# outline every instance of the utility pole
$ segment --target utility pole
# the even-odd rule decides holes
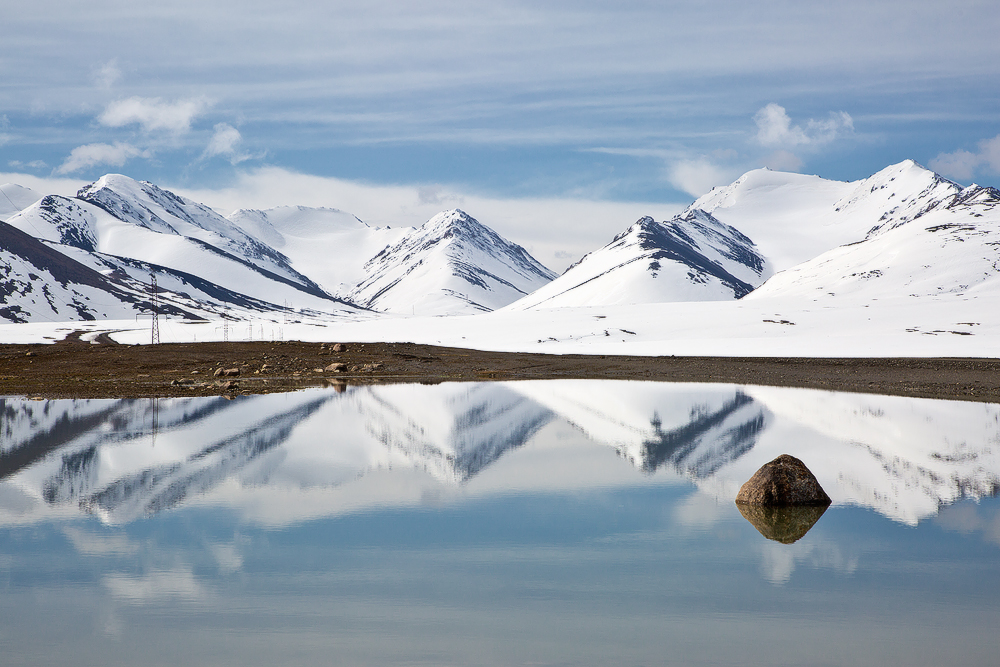
[[[229,343],[229,310],[228,305],[222,315],[222,325],[215,328],[217,329],[221,328],[223,330],[224,342]]]
[[[155,274],[150,273],[151,285],[151,308],[152,312],[151,321],[151,344],[155,345],[160,343],[160,337],[158,315],[159,304],[158,306],[157,284]]]

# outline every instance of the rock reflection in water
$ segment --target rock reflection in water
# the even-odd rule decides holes
[[[735,503],[743,517],[757,529],[765,538],[785,544],[791,544],[803,538],[825,512],[828,506],[786,506],[776,507]]]

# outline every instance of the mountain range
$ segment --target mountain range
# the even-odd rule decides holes
[[[43,195],[13,184],[0,188],[0,283],[0,317],[12,322],[129,319],[150,311],[151,279],[155,277],[159,312],[188,320],[275,318],[317,321],[371,319],[380,315],[449,315],[691,301],[774,300],[802,304],[833,299],[863,302],[889,297],[935,298],[993,294],[1000,288],[1000,191],[976,185],[964,188],[907,159],[860,181],[844,182],[762,169],[749,172],[727,187],[713,189],[669,221],[642,218],[558,276],[521,248],[459,209],[444,211],[417,228],[371,227],[352,214],[334,209],[287,206],[263,210],[241,209],[227,216],[149,183],[110,173],[71,196]]]

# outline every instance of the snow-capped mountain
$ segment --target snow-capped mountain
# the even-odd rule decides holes
[[[80,190],[76,198],[102,209],[123,223],[143,228],[166,235],[175,235],[201,242],[269,272],[279,275],[312,291],[317,291],[316,284],[290,267],[288,258],[270,246],[255,239],[208,207],[186,199],[147,182],[139,182],[121,175],[109,174]],[[112,231],[94,226],[89,230],[94,240],[94,249],[105,253],[129,256],[124,250],[132,250],[116,244],[103,233]]]
[[[503,307],[532,292],[555,278],[555,274],[543,266],[521,247],[506,240],[461,210],[455,209],[437,215],[370,259],[364,266],[367,276],[349,295],[351,301],[376,310],[406,314],[440,315],[484,312]]]
[[[335,295],[345,296],[360,282],[367,277],[364,266],[367,261],[389,245],[398,242],[410,228],[371,227],[355,216],[337,209],[296,206],[284,206],[264,210],[238,209],[227,218],[232,224],[277,250],[289,259],[294,268],[314,280],[328,292]]]
[[[163,313],[184,311],[195,317],[218,316],[230,308],[260,312],[271,312],[293,308],[326,313],[358,312],[351,306],[327,293],[315,283],[294,269],[284,255],[245,232],[204,206],[179,197],[155,186],[116,175],[109,175],[82,189],[74,199],[50,194],[11,216],[8,224],[37,239],[56,252],[103,275],[109,276],[138,293],[144,293],[151,273],[157,277]],[[18,321],[51,320],[53,312],[12,293],[3,300],[6,307],[19,309]],[[91,313],[95,317],[131,316],[137,309],[134,299],[125,299],[124,306]],[[81,312],[76,316],[67,311],[67,319],[88,318]],[[139,300],[147,303],[148,295]]]
[[[851,182],[832,181],[818,177],[760,169],[747,172],[731,185],[714,189],[691,204],[687,211],[703,210],[751,237],[778,272],[814,258],[836,247],[860,241],[875,229],[893,227],[939,206],[961,191],[961,187],[909,159],[881,170],[869,178]]]
[[[814,176],[774,171],[765,168],[748,172],[728,186],[716,188],[699,198],[686,209],[684,215],[700,209],[752,238],[762,254],[770,261],[775,271],[783,270],[840,245],[860,240],[875,223],[875,219],[865,219],[837,215],[837,202],[846,197],[855,189],[857,183],[833,181]]]
[[[150,184],[111,173],[78,191],[77,197],[43,196],[18,186],[4,186],[3,199],[10,211],[9,224],[67,257],[65,263],[81,264],[142,297],[152,273],[156,278],[164,312],[184,312],[193,318],[218,317],[235,308],[237,318],[292,311],[321,318],[365,313],[364,309],[411,313],[451,314],[487,311],[507,304],[555,277],[519,246],[509,242],[461,211],[444,212],[419,228],[372,228],[353,215],[335,209],[288,207],[259,210],[240,209],[226,219],[205,206]],[[9,256],[7,264],[9,285],[0,312],[13,321],[117,317],[125,319],[141,309],[134,298],[89,309],[65,305],[88,300],[81,292],[58,297],[50,286],[45,307],[27,295],[29,283],[38,282],[37,292],[50,277]]]
[[[460,210],[443,212],[418,228],[372,228],[342,210],[295,207],[239,211],[228,217],[150,184],[111,174],[82,189],[77,197],[45,196],[12,185],[3,188],[10,224],[68,259],[42,258],[38,247],[4,255],[6,284],[0,315],[13,322],[130,316],[144,310],[150,272],[156,276],[164,307],[189,317],[216,318],[233,308],[239,318],[297,311],[319,319],[373,317],[376,311],[408,315],[474,314],[503,308],[510,317],[527,317],[534,308],[597,306],[746,299],[774,311],[780,313],[824,299],[852,296],[862,300],[991,295],[1000,292],[997,257],[1000,193],[975,185],[965,189],[908,160],[859,181],[847,183],[759,169],[698,199],[683,214],[663,223],[644,217],[602,249],[590,253],[558,279],[528,254]],[[75,287],[50,273],[35,271],[44,264],[82,265],[97,273]],[[594,338],[616,327],[593,330],[570,334],[573,341]],[[548,328],[527,339],[559,342]],[[955,322],[979,321],[963,313]],[[617,327],[633,336],[634,325]]]
[[[773,298],[806,300],[853,299],[871,300],[893,296],[912,297],[962,297],[968,294],[1000,294],[1000,191],[975,185],[963,188],[910,161],[886,169],[859,183],[849,195],[838,201],[835,207],[836,214],[870,219],[881,212],[864,240],[839,247],[776,275],[750,297],[755,300]]]
[[[0,221],[0,318],[13,322],[86,320],[127,318],[147,308],[149,297],[142,283],[113,275],[107,277],[10,225]],[[165,298],[159,312],[189,318],[198,317],[173,299]]]
[[[740,298],[753,290],[771,275],[770,266],[751,240],[736,229],[719,221],[710,214],[695,209],[666,222],[657,222],[649,217],[642,218],[604,247],[587,255],[556,279],[515,303],[510,308],[555,307],[654,303],[662,302],[726,300]]]

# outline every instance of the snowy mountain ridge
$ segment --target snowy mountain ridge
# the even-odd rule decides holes
[[[541,307],[591,306],[686,301],[730,300],[744,297],[771,275],[770,265],[750,239],[736,229],[721,222],[708,213],[695,208],[666,222],[657,222],[651,217],[642,218],[616,237],[606,246],[585,256],[555,280],[509,307],[514,310]]]
[[[433,300],[438,314],[497,308],[555,277],[525,251],[463,213],[447,212],[417,229],[372,228],[354,216],[335,209],[283,207],[261,211],[241,209],[226,219],[209,208],[147,183],[112,173],[81,189],[76,197],[49,195],[35,199],[33,192],[6,185],[4,200],[10,199],[10,225],[66,256],[68,263],[78,263],[126,284],[126,291],[136,293],[115,306],[113,298],[98,309],[80,306],[89,298],[77,289],[56,297],[51,288],[40,301],[43,286],[27,287],[39,275],[30,259],[4,254],[0,268],[18,284],[5,289],[0,316],[15,322],[58,319],[123,319],[148,307],[145,284],[155,274],[163,307],[160,312],[183,312],[192,319],[225,316],[234,308],[238,319],[293,312],[317,318],[369,316],[365,310],[412,312],[419,296]],[[367,294],[359,285],[371,286],[386,277],[377,275],[382,269],[410,259],[413,253],[387,253],[390,248],[441,248],[428,253],[394,279]],[[68,309],[61,306],[62,301],[79,304]]]
[[[44,196],[16,186],[1,186],[11,225],[74,262],[105,277],[113,288],[90,276],[74,286],[30,268],[52,261],[40,248],[17,245],[31,257],[6,251],[0,258],[0,273],[8,281],[0,308],[3,317],[16,322],[122,318],[144,311],[150,273],[156,277],[164,304],[189,318],[313,318],[318,322],[376,317],[378,312],[402,315],[476,314],[501,309],[508,314],[544,309],[733,300],[764,303],[774,313],[806,307],[814,301],[850,297],[855,305],[878,299],[964,297],[1000,294],[997,257],[1000,191],[975,185],[964,188],[907,159],[860,181],[843,182],[758,168],[698,199],[683,213],[663,223],[642,217],[606,246],[588,254],[558,278],[517,245],[506,240],[461,210],[444,211],[417,228],[372,228],[346,211],[287,206],[260,211],[242,209],[225,218],[208,208],[153,185],[111,173],[79,191],[78,197]],[[574,334],[576,339],[609,335],[610,329],[632,335],[632,325]],[[552,331],[539,331],[531,340],[558,342]]]
[[[891,295],[935,298],[952,297],[961,298],[970,293],[1000,295],[1000,209],[1000,191],[975,185],[964,188],[910,161],[886,169],[860,183],[850,195],[837,202],[834,210],[840,215],[881,213],[863,240],[835,248],[815,258],[776,275],[748,298],[753,300],[768,299],[828,300],[833,297],[872,300]],[[898,190],[900,181],[907,187]]]

